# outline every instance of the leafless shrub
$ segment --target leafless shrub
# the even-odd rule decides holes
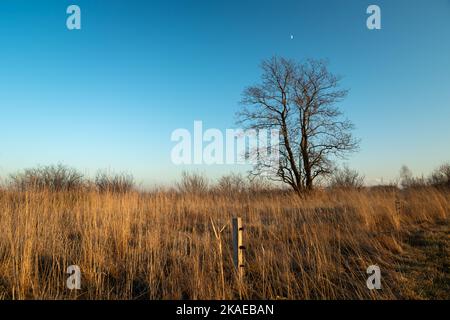
[[[249,180],[247,185],[247,189],[250,194],[262,193],[274,191],[279,191],[281,187],[276,187],[272,182],[267,180],[260,176],[252,176]]]
[[[176,184],[177,190],[182,193],[195,194],[203,194],[209,192],[209,184],[208,180],[204,175],[197,173],[189,173],[183,170],[182,174],[181,181]]]
[[[135,183],[134,178],[131,174],[123,173],[109,173],[105,171],[99,171],[95,178],[95,185],[98,191],[102,192],[121,193],[126,193],[132,191],[135,187]]]
[[[242,193],[246,191],[248,186],[248,182],[241,174],[231,173],[231,174],[223,176],[219,179],[215,189],[220,193],[228,195],[237,194]]]
[[[44,166],[36,168],[26,169],[22,172],[10,176],[12,187],[21,191],[32,190],[68,191],[79,189],[84,186],[83,174],[74,169],[61,164]]]
[[[350,169],[347,165],[340,169],[339,168],[335,170],[330,179],[330,186],[334,188],[350,188],[359,189],[363,188],[364,184],[364,176],[361,175],[355,170]]]
[[[450,188],[450,163],[445,163],[435,170],[428,179],[430,184],[437,187],[445,187]]]

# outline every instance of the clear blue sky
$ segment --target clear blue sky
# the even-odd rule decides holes
[[[260,60],[276,55],[300,60],[308,57],[329,59],[333,71],[345,76],[343,84],[352,90],[341,108],[356,125],[355,135],[362,139],[361,151],[348,160],[349,165],[364,173],[369,181],[382,177],[387,180],[397,176],[401,164],[407,164],[417,174],[426,173],[442,162],[450,160],[450,0],[294,1],[257,0],[241,1],[221,0],[163,1],[43,0],[39,1],[1,0],[0,8],[0,176],[34,165],[62,162],[92,174],[99,168],[130,172],[146,184],[173,181],[184,168],[171,165],[170,152],[175,143],[170,141],[171,132],[178,127],[192,129],[194,120],[203,120],[204,126],[222,129],[234,127],[234,113],[238,108],[242,90],[258,80]],[[71,4],[80,5],[82,12],[82,31],[68,31],[66,27],[66,7]],[[371,4],[380,5],[382,12],[382,30],[370,31],[366,28],[366,7]],[[190,167],[214,175],[236,169],[230,166]]]

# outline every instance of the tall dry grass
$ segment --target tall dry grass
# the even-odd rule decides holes
[[[450,209],[449,193],[432,188],[408,191],[380,190],[318,192],[305,200],[289,194],[240,194],[235,197],[217,194],[180,194],[173,192],[139,193],[101,193],[93,191],[75,191],[65,192],[0,190],[0,299],[241,299],[361,299],[402,298],[405,282],[396,265],[397,258],[405,252],[403,241],[409,227],[422,223],[447,222]],[[244,224],[244,240],[246,247],[246,273],[244,281],[239,287],[235,277],[232,262],[230,224],[232,216],[242,216]],[[373,264],[379,265],[382,272],[382,290],[369,291],[366,286],[366,268]],[[69,291],[66,287],[66,268],[70,265],[79,265],[82,272],[82,290]],[[395,205],[399,199],[402,205]]]

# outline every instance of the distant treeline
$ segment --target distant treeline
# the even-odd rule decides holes
[[[20,191],[41,190],[55,191],[92,190],[100,192],[123,193],[138,191],[137,185],[133,175],[126,173],[117,173],[106,171],[98,171],[94,178],[87,177],[76,169],[59,164],[26,169],[15,174],[10,175],[6,182],[5,187]],[[221,177],[216,181],[212,181],[203,174],[195,172],[191,173],[183,172],[179,181],[172,187],[165,191],[196,194],[217,193],[231,195],[239,193],[288,193],[289,189],[282,185],[273,181],[259,177],[246,176],[236,173],[232,173]],[[437,167],[428,177],[415,177],[406,165],[401,168],[399,178],[391,183],[380,186],[374,186],[374,188],[396,188],[400,187],[404,189],[426,187],[450,188],[450,162]],[[363,176],[356,171],[345,166],[337,169],[322,182],[321,188],[360,189],[366,188]]]
[[[441,165],[437,168],[427,177],[422,176],[418,177],[414,176],[411,170],[407,166],[403,166],[400,171],[400,185],[404,188],[414,188],[428,186],[433,186],[443,188],[450,188],[450,162]]]

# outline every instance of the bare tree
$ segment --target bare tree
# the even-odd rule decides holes
[[[414,178],[411,170],[405,165],[403,165],[400,170],[400,175],[399,173],[400,179],[400,185],[403,187],[401,188],[406,188],[412,185],[413,185]]]
[[[335,106],[346,97],[348,91],[339,88],[340,78],[329,72],[325,61],[319,60],[307,60],[304,64],[282,58],[274,57],[262,63],[262,80],[261,84],[249,87],[244,91],[242,102],[244,106],[237,114],[239,124],[247,129],[266,130],[278,129],[280,134],[279,144],[269,148],[278,148],[279,160],[273,161],[269,156],[265,159],[260,157],[252,172],[255,175],[264,175],[273,180],[280,181],[288,184],[298,193],[312,189],[315,180],[331,173],[334,161],[338,158],[345,158],[346,154],[357,149],[358,141],[352,137],[353,124],[342,116],[342,112]],[[252,153],[265,154],[260,150],[253,150]]]

